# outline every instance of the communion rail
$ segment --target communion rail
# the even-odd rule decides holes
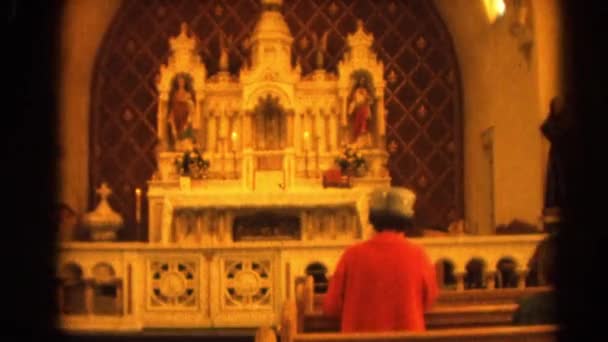
[[[286,298],[302,297],[303,286],[297,286],[297,279],[304,275],[310,264],[323,264],[331,275],[340,256],[349,243],[336,241],[264,241],[258,242],[232,242],[222,246],[188,245],[182,244],[74,242],[60,244],[58,264],[58,294],[61,305],[61,325],[65,330],[88,331],[137,331],[146,328],[230,328],[258,327],[264,325],[278,326],[281,319],[281,311]],[[488,274],[495,272],[498,261],[506,257],[514,261],[521,280],[527,271],[526,266],[537,244],[545,237],[541,234],[514,236],[465,236],[411,239],[423,245],[433,262],[448,261],[452,264],[457,283],[455,289],[448,292],[462,294],[475,290],[465,290],[463,280],[467,263],[474,259],[483,260]],[[485,290],[495,292],[518,289]],[[310,294],[308,304],[315,301]]]

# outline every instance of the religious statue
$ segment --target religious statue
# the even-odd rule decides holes
[[[361,74],[356,78],[357,80],[352,90],[348,100],[348,113],[351,117],[350,122],[352,123],[351,130],[353,143],[358,144],[364,143],[366,138],[369,141],[368,128],[372,113],[373,95],[369,85],[368,78],[362,74]]]
[[[549,153],[546,180],[545,203],[545,208],[556,208],[563,207],[564,203],[565,189],[565,171],[566,164],[564,158],[566,158],[565,153],[565,149],[567,145],[565,138],[571,127],[571,119],[562,98],[554,97],[550,104],[550,112],[547,118],[541,127],[541,131],[551,144]]]
[[[329,31],[325,31],[327,32],[323,33],[320,40],[316,33],[312,33],[313,47],[315,50],[315,63],[316,69],[323,69],[323,58],[327,48],[327,39]]]
[[[219,40],[219,47],[220,51],[219,66],[220,71],[224,72],[229,70],[229,51],[232,45],[233,41],[232,35],[225,37],[224,33],[220,31]]]
[[[192,125],[192,121],[195,110],[195,95],[192,83],[192,78],[187,74],[183,73],[175,76],[172,82],[169,97],[168,115],[169,133],[169,141],[171,146],[180,150],[186,149],[194,143],[194,134]]]

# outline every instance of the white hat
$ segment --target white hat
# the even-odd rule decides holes
[[[372,191],[369,198],[369,211],[370,215],[387,215],[408,218],[412,218],[414,214],[413,206],[415,201],[415,194],[411,191],[405,188],[389,187],[387,188],[379,188]]]

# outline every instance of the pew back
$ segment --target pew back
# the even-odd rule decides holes
[[[441,291],[435,306],[440,307],[467,306],[476,305],[491,305],[512,304],[516,303],[518,299],[531,295],[549,291],[552,290],[548,287],[530,287],[526,288],[512,288],[490,289],[473,289],[461,291],[451,290],[445,290]],[[303,301],[302,305],[306,308],[308,308],[307,312],[320,312],[325,294],[315,294],[313,279],[310,277],[302,277],[296,280],[296,290],[298,300]]]
[[[287,342],[363,342],[382,341],[405,342],[421,341],[430,342],[460,342],[464,341],[487,342],[519,342],[523,341],[530,342],[552,342],[556,341],[557,326],[548,326],[506,327],[470,328],[466,329],[449,329],[421,332],[397,332],[375,333],[330,333],[296,334],[292,340]]]
[[[478,327],[507,325],[511,324],[513,314],[517,307],[515,304],[505,304],[503,305],[463,306],[451,307],[442,307],[433,309],[425,314],[425,321],[427,329],[431,330],[438,329],[455,328]],[[319,312],[304,314],[300,324],[300,331],[305,333],[328,332],[336,332],[340,331],[340,323],[339,319],[325,316]]]

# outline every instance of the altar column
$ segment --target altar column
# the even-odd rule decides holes
[[[294,129],[295,133],[294,138],[294,147],[297,154],[301,153],[302,150],[301,143],[303,129],[302,128],[302,118],[300,113],[295,113],[294,122]]]
[[[217,140],[216,131],[217,133],[216,122],[217,118],[213,114],[213,112],[209,112],[208,118],[207,133],[207,146],[208,150],[211,154],[215,155],[216,151],[216,138]]]
[[[242,178],[241,176],[243,189],[250,190],[254,189],[254,180],[253,153],[252,148],[248,147],[243,149],[242,165],[241,166]]]
[[[287,114],[287,142],[286,147],[293,147],[294,145],[294,112],[293,110],[289,110]]]
[[[252,146],[252,128],[253,130],[252,123],[251,112],[247,111],[243,113],[242,135],[243,137],[243,148],[251,148]]]
[[[159,94],[158,111],[158,121],[157,126],[160,143],[163,151],[167,150],[168,143],[167,138],[167,103],[168,93],[164,91]]]
[[[386,121],[385,114],[384,99],[381,92],[378,97],[379,101],[377,105],[377,129],[378,139],[376,142],[376,147],[381,149],[385,149],[385,137],[386,133],[385,128],[385,119]]]
[[[338,124],[335,111],[332,110],[329,114],[329,142],[328,146],[329,152],[333,152],[337,150],[336,146],[337,142],[337,124]]]
[[[325,150],[326,139],[325,135],[324,124],[324,114],[322,109],[317,108],[314,115],[315,125],[315,138],[317,139],[317,143],[315,147],[317,151],[317,154],[321,154],[321,152]]]

